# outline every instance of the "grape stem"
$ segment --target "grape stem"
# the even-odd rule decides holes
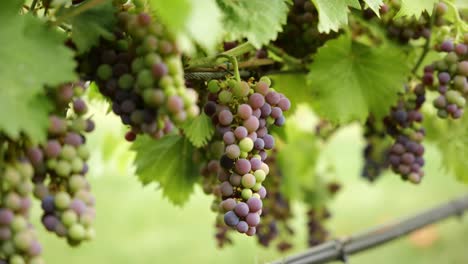
[[[255,48],[251,43],[247,42],[246,42],[232,49],[219,54],[214,56],[210,56],[194,60],[190,62],[185,66],[186,70],[190,70],[196,68],[204,68],[202,67],[209,68],[214,68],[218,66],[217,61],[220,55],[234,56],[235,57],[242,55],[250,51],[256,50],[255,49]]]
[[[65,13],[61,16],[57,18],[58,19],[51,24],[55,26],[59,25],[64,22],[64,21],[76,16],[96,6],[105,2],[107,0],[90,0],[75,8],[69,9],[71,11],[69,11]]]
[[[236,57],[231,55],[224,54],[220,54],[215,58],[224,58],[229,60],[232,65],[232,66],[234,69],[234,76],[237,81],[240,82],[241,80],[239,72],[239,66]]]
[[[30,11],[28,12],[33,12],[34,15],[36,15],[35,7],[36,7],[38,0],[33,0],[29,9]]]
[[[468,30],[468,25],[460,16],[458,9],[455,5],[455,4],[449,1],[445,0],[444,3],[445,3],[452,9],[454,14],[455,14],[456,26],[457,29],[456,40],[458,40],[462,37],[461,33]]]
[[[291,56],[288,54],[283,50],[271,44],[270,44],[266,46],[266,47],[268,51],[272,52],[282,58],[285,63],[290,65],[293,68],[303,68],[303,64],[302,60],[300,60]]]
[[[411,72],[415,75],[416,75],[416,73],[419,68],[427,55],[430,49],[430,45],[432,38],[432,34],[430,34],[426,40],[426,41],[423,47],[423,51],[418,59]],[[429,28],[432,30],[433,26],[435,22],[436,17],[433,13],[433,15],[430,20]]]

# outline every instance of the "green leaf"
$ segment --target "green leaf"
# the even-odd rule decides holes
[[[276,90],[286,95],[291,102],[291,109],[287,113],[293,113],[299,103],[309,103],[313,101],[313,97],[312,88],[307,83],[306,74],[274,74],[268,76],[272,81],[273,85],[272,86]]]
[[[379,18],[380,16],[380,11],[379,13],[380,7],[383,3],[383,0],[364,0],[364,1],[374,12]]]
[[[112,30],[116,22],[115,15],[115,11],[111,1],[105,1],[105,2],[83,12],[76,16],[74,16],[67,21],[72,25],[72,32],[71,36],[73,41],[76,45],[80,53],[86,52],[92,47],[98,44],[100,37],[108,39],[112,38],[113,36]],[[63,11],[65,12],[70,12],[79,7],[73,6]]]
[[[319,15],[319,23],[318,28],[320,32],[328,33],[331,31],[337,31],[343,26],[348,24],[348,4],[355,7],[356,6],[355,1],[347,0],[312,0],[318,11]]]
[[[284,0],[246,0],[228,1],[216,0],[225,16],[224,21],[224,28],[231,38],[237,39],[246,37],[256,48],[261,48],[261,46],[268,43],[272,40],[276,39],[278,32],[282,31],[282,27],[286,22],[289,9],[288,6]]]
[[[136,153],[134,164],[136,168],[136,172],[141,182],[146,185],[155,182],[159,184],[163,191],[163,195],[176,205],[182,205],[186,202],[193,191],[193,188],[199,177],[197,165],[192,161],[193,148],[190,142],[184,137],[177,135],[168,135],[158,140],[152,139],[146,136],[140,136],[134,143],[132,148]]]
[[[202,113],[202,114],[195,118],[185,123],[183,127],[186,137],[191,141],[192,145],[198,148],[205,146],[212,137],[214,135],[215,129],[210,118],[206,114]]]
[[[73,52],[64,46],[65,35],[46,26],[44,22],[31,15],[19,15],[18,2],[21,6],[22,1],[1,1],[0,6],[0,24],[9,26],[0,26],[0,59],[0,95],[0,111],[5,114],[0,115],[0,130],[4,130],[7,135],[16,139],[22,131],[30,137],[32,141],[40,141],[45,139],[47,122],[47,102],[37,103],[37,96],[43,93],[43,89],[45,84],[53,86],[69,81],[75,80],[75,65]]]
[[[344,123],[355,120],[364,121],[370,111],[378,118],[383,117],[397,100],[397,93],[402,90],[409,70],[405,57],[401,50],[394,46],[388,45],[382,45],[378,47],[370,47],[352,41],[349,36],[344,35],[339,38],[328,42],[325,46],[319,49],[314,61],[311,65],[308,80],[310,86],[312,86],[315,99],[311,102],[314,110],[328,120],[337,123]]]
[[[468,185],[468,164],[465,159],[468,155],[468,115],[465,114],[461,120],[442,120],[435,115],[429,116],[426,115],[424,125],[427,134],[426,136],[427,140],[433,142],[438,148],[442,161],[441,163],[448,172],[453,174],[458,180]]]
[[[439,2],[439,0],[401,0],[401,8],[395,17],[396,18],[408,16],[409,17],[416,16],[414,17],[419,18],[421,16],[423,12],[428,12],[429,15],[431,15],[435,4]]]
[[[287,144],[283,145],[278,153],[278,164],[284,177],[281,187],[281,191],[290,199],[304,199],[304,191],[313,189],[315,184],[315,171],[319,150],[313,133],[299,130],[294,124],[288,123],[286,126],[286,131],[288,142]]]
[[[220,38],[221,38],[223,26],[221,22],[222,18],[222,14],[214,0],[200,0],[196,1],[182,0],[173,0],[169,1],[165,0],[150,0],[149,2],[153,9],[164,24],[168,27],[170,31],[174,33],[181,39],[191,39],[203,47],[209,50],[214,48]]]

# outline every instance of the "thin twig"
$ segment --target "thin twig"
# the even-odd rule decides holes
[[[201,68],[203,67],[208,68],[213,67],[217,67],[217,58],[219,58],[219,55],[223,55],[232,56],[236,57],[244,54],[250,51],[255,50],[255,48],[251,43],[247,42],[246,42],[232,49],[219,54],[214,56],[205,57],[193,60],[188,62],[188,65],[185,66],[186,70],[190,70],[196,68]]]
[[[274,53],[283,59],[285,63],[295,68],[303,68],[303,63],[301,60],[289,55],[283,50],[271,44],[270,44],[265,47],[268,49],[268,50]]]
[[[411,72],[415,75],[417,71],[421,65],[428,53],[430,49],[430,43],[432,38],[432,34],[430,34],[426,40],[425,45],[424,43],[423,51],[420,56],[417,62],[413,68]],[[433,18],[430,19],[430,23],[429,27],[431,30],[435,22],[435,18],[436,16],[434,14]]]
[[[52,24],[55,26],[59,25],[65,21],[86,11],[96,6],[105,2],[107,0],[90,0],[75,8],[71,9],[71,11],[65,13],[61,16],[57,18],[57,20]]]

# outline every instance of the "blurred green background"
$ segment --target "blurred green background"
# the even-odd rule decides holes
[[[97,202],[96,239],[77,248],[69,248],[66,242],[49,233],[37,222],[41,240],[43,244],[46,263],[57,264],[109,263],[114,264],[135,263],[264,263],[284,257],[273,249],[265,249],[257,245],[255,239],[240,235],[233,236],[235,244],[221,250],[216,247],[214,224],[215,214],[210,211],[211,197],[205,196],[199,188],[183,208],[172,206],[154,186],[142,187],[132,172],[131,163],[132,155],[128,150],[129,144],[122,140],[123,130],[118,119],[111,114],[104,116],[105,105],[97,105],[94,118],[97,122],[97,130],[87,139],[93,151],[89,176]],[[345,186],[330,205],[333,218],[327,223],[334,236],[344,236],[412,214],[463,194],[467,189],[441,168],[440,157],[433,147],[428,146],[427,156],[426,175],[421,185],[415,186],[403,182],[395,175],[386,175],[374,184],[370,184],[359,177],[362,162],[361,155],[363,144],[358,126],[340,130],[321,155],[336,164],[337,178]],[[410,236],[351,257],[350,263],[459,263],[468,263],[468,253],[466,249],[466,238],[468,234],[468,218],[459,219],[452,218]],[[295,204],[294,211],[296,218],[293,224],[296,229],[295,246],[288,254],[299,252],[305,249],[306,239],[304,208]],[[33,217],[40,219],[39,211],[36,206]]]

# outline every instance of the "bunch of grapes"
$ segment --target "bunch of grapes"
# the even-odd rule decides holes
[[[271,82],[268,78],[263,78],[258,82],[254,83],[252,79],[248,82],[229,79],[225,81],[211,80],[208,84],[208,100],[204,108],[205,113],[211,117],[217,131],[217,137],[222,139],[224,150],[219,162],[224,173],[218,173],[218,178],[222,182],[219,188],[222,197],[221,208],[225,213],[224,220],[227,225],[251,236],[257,232],[255,227],[259,224],[262,205],[262,200],[266,195],[266,190],[262,184],[269,172],[269,166],[264,162],[267,156],[266,150],[274,149],[274,137],[268,133],[268,127],[272,125],[282,126],[286,121],[282,111],[287,111],[290,107],[290,101],[283,95],[270,88]]]
[[[369,116],[365,124],[364,137],[366,141],[366,145],[363,152],[365,161],[364,166],[362,170],[362,176],[370,181],[374,181],[382,172],[384,170],[388,168],[388,154],[390,146],[389,138],[385,132],[381,122],[377,122],[373,116]]]
[[[318,245],[326,241],[330,236],[329,232],[323,223],[327,220],[330,219],[331,215],[329,211],[324,204],[319,206],[310,207],[306,213],[307,219],[308,241],[308,246],[311,247]],[[340,184],[336,182],[330,182],[325,185],[327,195],[334,197],[341,188]]]
[[[401,94],[396,106],[391,108],[390,114],[383,120],[388,134],[396,140],[391,147],[389,152],[388,161],[394,172],[401,175],[403,179],[408,180],[414,183],[419,183],[424,175],[422,168],[424,164],[424,149],[422,142],[425,136],[425,132],[421,125],[423,117],[420,108],[425,100],[425,88],[420,84],[411,89],[410,87],[405,87],[405,92]]]
[[[199,95],[193,90],[186,88],[184,79],[180,53],[173,39],[162,24],[157,21],[153,16],[146,12],[134,13],[127,11],[122,11],[118,14],[119,28],[115,31],[115,41],[102,41],[100,47],[96,48],[83,58],[81,70],[96,82],[101,92],[111,100],[113,112],[119,116],[125,125],[129,125],[131,129],[126,136],[126,140],[133,141],[137,134],[145,133],[155,138],[159,138],[173,130],[175,125],[180,124],[189,118],[199,115],[199,109],[196,103]]]
[[[258,225],[256,235],[260,244],[266,247],[268,247],[272,241],[276,240],[280,233],[284,233],[292,236],[295,233],[288,223],[288,221],[293,218],[290,202],[283,194],[281,191],[281,186],[283,182],[283,176],[276,162],[277,162],[276,155],[277,153],[276,148],[269,157],[265,161],[270,168],[270,174],[265,183],[265,187],[269,190],[265,199],[264,199],[262,211],[262,223]],[[281,241],[280,240],[276,246],[279,251],[283,252],[291,248],[292,244],[284,239],[284,234]]]
[[[40,264],[44,263],[41,257],[42,248],[38,240],[37,235],[29,219],[30,208],[32,203],[31,198],[33,187],[31,180],[33,173],[33,169],[27,159],[23,159],[5,160],[0,169],[0,263],[11,264],[17,263]]]
[[[426,66],[424,70],[423,83],[430,89],[436,90],[440,95],[432,102],[438,111],[437,113],[440,118],[449,118],[457,119],[462,116],[466,103],[466,98],[468,95],[468,33],[467,35],[465,43],[455,44],[450,40],[445,41],[437,47],[438,51],[446,53],[444,58],[428,66]]]
[[[34,195],[41,200],[43,212],[42,222],[48,231],[54,232],[60,237],[66,237],[70,245],[77,245],[84,240],[92,239],[94,235],[92,224],[95,215],[94,206],[94,198],[90,192],[90,186],[85,177],[88,170],[86,162],[89,157],[89,152],[85,144],[84,133],[94,130],[94,123],[83,116],[87,113],[87,105],[79,96],[83,93],[84,87],[82,83],[62,85],[56,89],[49,89],[49,98],[55,99],[55,109],[49,119],[48,138],[45,144],[29,146],[26,151],[27,156],[34,168]],[[69,112],[66,119],[67,111]]]
[[[283,49],[287,53],[298,58],[303,58],[313,53],[327,41],[336,37],[338,33],[325,34],[318,31],[318,12],[311,0],[294,0],[293,6],[291,8],[288,15],[287,23],[283,29],[283,32],[279,34],[274,44]]]
[[[403,44],[407,44],[411,40],[416,40],[422,38],[429,39],[431,35],[431,16],[426,12],[421,15],[417,20],[415,17],[396,17],[401,8],[401,2],[398,0],[389,0],[380,7],[380,12],[381,18],[378,18],[370,8],[364,9],[363,16],[367,19],[379,19],[379,22],[385,26],[389,37],[398,41]],[[435,13],[435,25],[440,26],[444,24],[443,15],[447,12],[447,7],[443,2],[436,4]]]

